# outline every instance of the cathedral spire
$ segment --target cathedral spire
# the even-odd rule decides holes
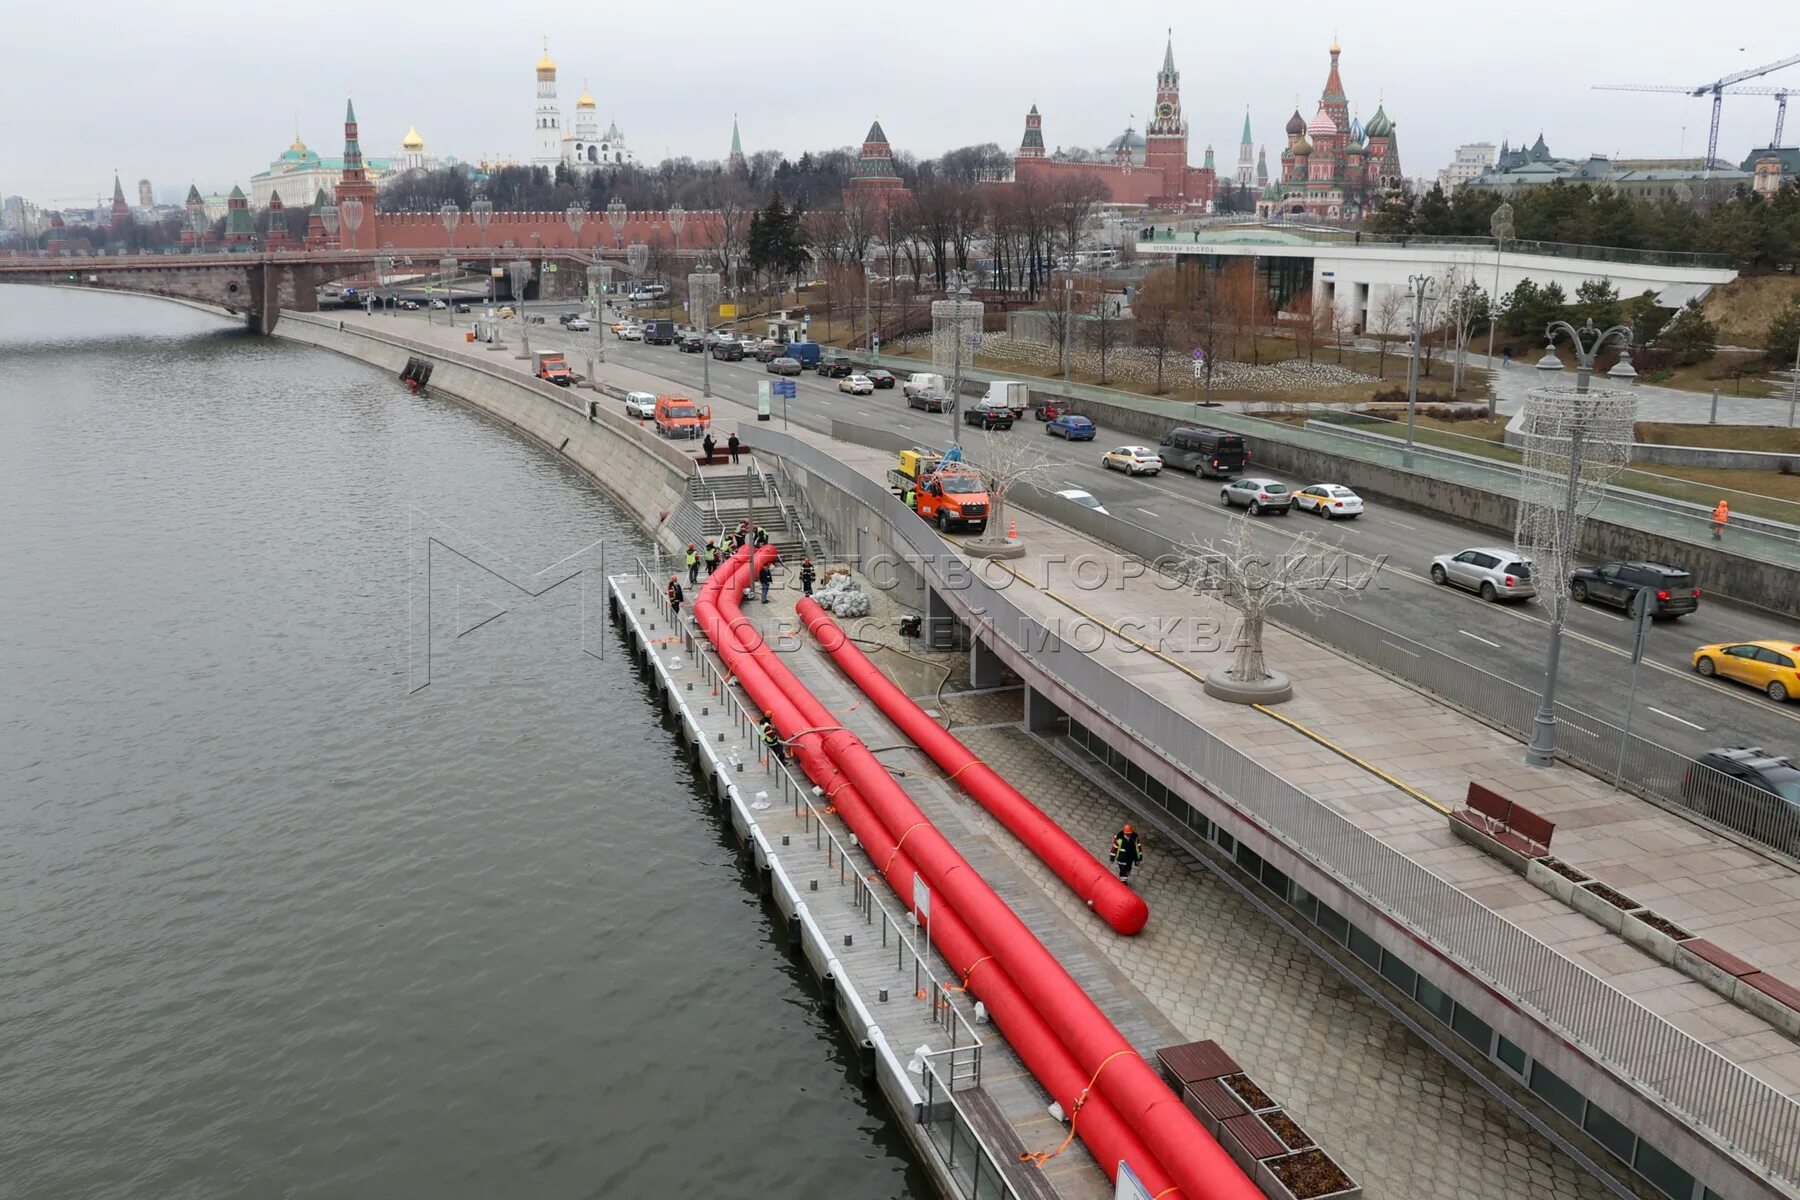
[[[1176,74],[1176,70],[1173,58],[1172,45],[1172,27],[1168,27],[1165,50],[1165,56],[1162,67],[1162,74],[1172,76]]]
[[[734,113],[730,150],[730,158],[735,161],[743,158],[740,133],[737,115]]]
[[[1241,144],[1245,146],[1251,145],[1253,141],[1252,136],[1250,118],[1249,112],[1247,107],[1245,116],[1243,130],[1241,140]]]

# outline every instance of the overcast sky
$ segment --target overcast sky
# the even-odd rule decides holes
[[[983,140],[1016,147],[1027,107],[1040,105],[1047,145],[1099,145],[1133,121],[1141,130],[1170,20],[1196,166],[1211,141],[1223,171],[1233,164],[1247,104],[1256,141],[1276,153],[1297,98],[1307,118],[1316,110],[1334,32],[1343,43],[1342,73],[1353,111],[1366,120],[1384,98],[1409,176],[1433,175],[1461,142],[1545,137],[1558,155],[1703,153],[1710,105],[1698,98],[1589,91],[1591,83],[1696,84],[1800,52],[1794,0],[1635,0],[1625,20],[1561,3],[1462,6],[1416,0],[1371,4],[1193,5],[1051,0],[921,0],[875,4],[792,0],[768,7],[708,0],[605,4],[532,0],[310,0],[302,5],[219,0],[64,0],[11,6],[6,23],[11,54],[0,84],[0,193],[71,205],[109,191],[115,166],[135,203],[135,180],[149,176],[161,198],[245,182],[299,135],[321,153],[339,153],[344,95],[354,95],[366,155],[390,154],[413,122],[434,154],[528,158],[539,40],[548,34],[566,114],[587,80],[603,123],[616,118],[640,159],[723,157],[737,112],[747,152],[852,145],[877,115],[896,147],[924,156]],[[1773,133],[1774,100],[1752,96],[1726,99],[1720,154],[1734,162]],[[1800,65],[1747,85],[1800,85]],[[1800,110],[1784,140],[1800,140]]]

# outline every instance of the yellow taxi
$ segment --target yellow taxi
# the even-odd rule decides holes
[[[1800,645],[1775,639],[1742,643],[1720,643],[1700,647],[1693,654],[1693,666],[1701,676],[1731,679],[1758,688],[1775,701],[1784,702],[1800,693]]]
[[[498,316],[502,319],[510,319],[516,316],[515,310],[510,306],[502,306],[498,312]]]

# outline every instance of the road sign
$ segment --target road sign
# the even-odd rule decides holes
[[[789,379],[777,379],[770,384],[774,396],[790,399],[797,399],[797,384],[795,380]]]
[[[1195,348],[1192,352],[1192,358],[1197,361],[1204,361],[1206,354],[1205,350],[1201,348]]]
[[[726,303],[720,305],[719,312],[720,318],[723,320],[735,319],[737,314],[735,304]]]
[[[1206,370],[1205,365],[1203,361],[1196,360],[1193,365],[1193,379],[1200,380],[1204,378]]]
[[[1115,1193],[1114,1200],[1151,1200],[1150,1194],[1125,1160],[1120,1160],[1115,1176]]]
[[[559,269],[558,264],[554,262],[545,262],[542,267],[543,273],[556,273]]]
[[[1653,620],[1655,609],[1654,595],[1649,588],[1639,588],[1634,595],[1629,610],[1635,625],[1634,644],[1632,654],[1632,661],[1635,665],[1642,659],[1649,630]]]

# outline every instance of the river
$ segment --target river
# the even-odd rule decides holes
[[[623,513],[556,458],[452,402],[411,397],[392,378],[326,352],[250,336],[209,315],[152,300],[0,286],[0,1196],[17,1197],[907,1197],[931,1194],[890,1114],[856,1082],[854,1060],[806,972],[741,876],[736,854],[602,616],[601,561],[618,568],[648,544]]]

